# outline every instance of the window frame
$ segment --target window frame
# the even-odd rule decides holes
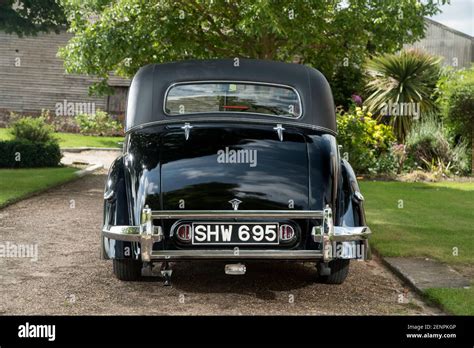
[[[304,112],[300,94],[294,87],[282,84],[263,82],[252,81],[230,80],[199,80],[197,81],[186,81],[174,83],[168,86],[165,92],[163,103],[163,112],[166,117],[175,117],[191,115],[214,114],[228,114],[233,112],[229,111],[218,111],[196,112],[190,112],[182,114],[171,114],[166,111],[166,104],[170,90],[175,87],[180,85],[203,84],[215,84],[220,83],[233,84],[246,84],[267,86],[284,88],[292,90],[296,94],[300,111],[298,116],[296,117],[269,114],[265,113],[251,112],[236,112],[234,113],[245,115],[256,115],[277,118],[296,120],[302,118]]]

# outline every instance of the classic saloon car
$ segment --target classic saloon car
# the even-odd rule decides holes
[[[225,270],[228,274],[245,274],[245,260],[276,260],[313,262],[317,265],[319,282],[342,284],[348,273],[350,259],[366,259],[370,232],[365,221],[362,195],[350,164],[341,158],[336,141],[336,124],[334,103],[328,82],[320,72],[307,66],[268,61],[236,59],[232,60],[187,61],[174,63],[149,65],[140,69],[132,81],[128,99],[125,142],[122,155],[115,160],[109,172],[104,195],[104,223],[102,233],[103,257],[113,260],[114,273],[120,280],[135,280],[154,263],[161,263],[163,277],[169,282],[171,262],[207,260],[228,261]]]

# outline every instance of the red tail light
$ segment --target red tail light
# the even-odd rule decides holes
[[[189,224],[182,224],[184,225],[180,225],[177,230],[177,236],[181,241],[185,242],[189,242],[191,239],[191,225]]]
[[[280,232],[279,230],[280,236],[280,240],[284,241],[288,241],[294,238],[295,237],[295,233],[294,228],[290,225],[286,224],[282,224],[280,227]]]

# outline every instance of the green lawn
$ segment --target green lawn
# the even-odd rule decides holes
[[[474,183],[414,183],[392,182],[363,182],[359,184],[366,199],[365,204],[368,223],[373,231],[371,243],[383,256],[410,256],[431,257],[447,263],[453,263],[474,264]],[[453,255],[453,248],[457,248],[459,255]],[[399,208],[400,203],[403,207]]]
[[[453,265],[474,265],[474,183],[414,183],[361,181],[360,186],[365,198],[365,205],[368,224],[372,230],[371,245],[383,256],[400,256],[429,257]],[[426,293],[427,297],[440,304],[449,312],[460,315],[467,314],[474,315],[474,288],[468,289],[429,289]]]
[[[474,287],[472,286],[468,289],[443,288],[429,289],[426,292],[427,297],[431,300],[439,304],[445,308],[448,312],[459,315],[474,315]]]
[[[67,133],[55,133],[55,135],[59,140],[60,147],[64,148],[75,147],[112,147],[121,147],[118,143],[123,141],[123,137],[110,137],[88,136],[79,134]],[[6,128],[0,128],[0,140],[6,140],[11,139],[11,136]]]
[[[47,188],[70,180],[75,177],[74,172],[78,170],[77,168],[65,167],[61,167],[57,168],[18,169],[0,169],[0,207],[1,207],[12,201],[17,200],[34,192],[43,190]]]

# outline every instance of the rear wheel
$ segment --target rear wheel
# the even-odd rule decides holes
[[[142,263],[141,261],[130,259],[113,259],[113,271],[115,275],[119,280],[128,281],[134,281],[139,279],[141,275]]]
[[[330,270],[330,275],[321,275],[321,268],[322,268],[321,264],[318,264],[318,281],[322,283],[329,284],[342,284],[347,277],[349,270],[350,259],[336,259],[329,262],[328,266]]]

